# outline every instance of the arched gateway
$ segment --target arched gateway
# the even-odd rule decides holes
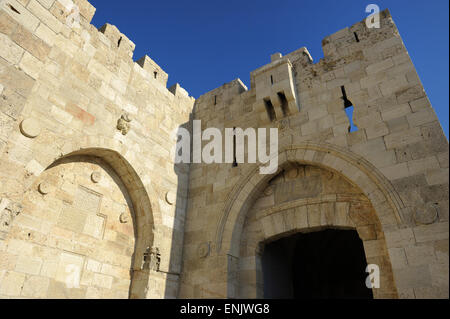
[[[228,257],[227,272],[227,297],[242,297],[249,298],[264,297],[264,279],[262,258],[266,247],[275,241],[297,235],[331,230],[341,230],[356,231],[363,245],[365,260],[359,260],[363,268],[356,271],[365,272],[367,264],[376,264],[380,270],[381,288],[373,291],[374,298],[397,297],[397,292],[383,230],[387,227],[397,227],[401,221],[401,211],[403,204],[388,181],[371,165],[362,158],[331,145],[308,143],[287,148],[279,153],[280,170],[275,176],[259,175],[256,169],[252,170],[236,187],[229,197],[228,204],[223,212],[216,235],[216,245],[219,255],[226,253]],[[296,251],[295,247],[285,251]],[[353,254],[359,254],[356,247]]]

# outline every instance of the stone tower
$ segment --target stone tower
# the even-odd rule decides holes
[[[448,143],[388,10],[380,13],[381,28],[369,29],[363,21],[323,39],[324,58],[315,64],[305,47],[287,55],[273,54],[270,63],[252,72],[250,90],[237,79],[194,100],[179,84],[166,88],[168,76],[148,55],[133,62],[134,43],[110,23],[98,30],[90,24],[96,9],[85,0],[0,0],[0,298],[246,298],[267,297],[268,282],[264,275],[273,263],[289,266],[281,253],[275,255],[269,248],[281,240],[331,231],[356,233],[366,263],[379,267],[380,287],[371,289],[375,298],[448,298]],[[172,134],[180,128],[191,128],[193,120],[202,120],[202,128],[279,128],[279,170],[273,175],[259,175],[259,164],[176,164],[171,151],[175,141]],[[349,118],[345,109],[354,108],[353,116]],[[281,293],[291,296],[288,288]]]

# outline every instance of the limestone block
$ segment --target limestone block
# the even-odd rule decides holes
[[[357,227],[357,231],[359,236],[363,241],[370,240],[375,240],[377,239],[377,235],[376,230],[374,225],[369,225],[365,226],[361,226]]]
[[[38,0],[38,1],[44,8],[49,9],[50,9],[53,4],[56,0]]]
[[[423,245],[425,246],[413,246],[405,247],[405,249],[407,260],[409,265],[414,266],[426,265],[434,263],[436,260],[436,258],[433,246]]]
[[[394,269],[394,275],[396,279],[396,284],[399,289],[418,288],[427,287],[431,286],[431,276],[430,271],[428,266],[424,265],[423,266],[409,267],[404,268],[400,269]]]
[[[426,97],[425,97],[409,102],[409,103],[413,112],[417,112],[424,109],[428,109],[432,107],[431,106],[429,99]]]
[[[101,271],[101,263],[92,259],[88,259],[86,267],[86,269],[92,272],[97,272],[97,273]]]
[[[22,291],[21,295],[25,297],[32,298],[46,298],[47,296],[47,292],[49,285],[49,279],[44,277],[34,276],[30,276],[25,280]]]
[[[438,119],[435,113],[432,109],[426,109],[421,111],[407,115],[407,119],[410,126],[410,127],[414,127],[437,121]]]
[[[49,278],[55,278],[56,276],[59,261],[59,257],[55,258],[47,258],[43,263],[40,274],[41,276]]]
[[[32,32],[36,29],[40,22],[38,18],[36,17],[21,4],[16,0],[9,0],[8,2],[4,1],[0,3],[4,11],[14,19],[21,25]]]
[[[28,5],[27,8],[32,14],[40,20],[48,27],[53,31],[56,33],[60,33],[62,29],[63,26],[61,22],[52,14],[44,7],[36,0],[31,0]]]
[[[408,168],[411,175],[416,175],[424,172],[428,170],[437,169],[441,168],[440,167],[439,162],[435,156],[431,156],[426,158],[410,161],[406,164],[408,164]]]
[[[420,85],[417,86],[413,87],[397,92],[396,96],[399,104],[408,103],[412,101],[414,101],[421,98],[425,96],[424,88]]]
[[[15,272],[6,272],[6,273],[3,277],[0,283],[0,294],[3,295],[15,297],[21,296],[20,295],[25,279],[25,274],[23,274]]]
[[[44,170],[45,169],[40,163],[33,159],[26,165],[25,169],[30,173],[36,176],[39,176]]]
[[[408,262],[405,252],[406,251],[402,248],[390,248],[389,251],[390,260],[393,268],[395,269],[399,269],[404,268],[407,266]]]
[[[422,141],[423,136],[422,138],[421,130],[418,128],[414,128],[406,131],[393,133],[390,134],[385,136],[384,138],[386,146],[387,149],[391,149],[393,148],[405,146],[411,144]]]
[[[96,8],[91,4],[90,4],[88,0],[73,0],[74,3],[78,6],[80,13],[80,15],[84,17],[88,23],[90,23],[96,11]]]
[[[42,259],[37,257],[32,257],[20,255],[18,259],[16,265],[15,270],[16,272],[28,274],[33,275],[39,275],[42,265]]]
[[[13,64],[18,64],[22,57],[24,50],[10,39],[9,37],[5,35],[0,33],[0,56],[6,60],[7,61]]]
[[[400,229],[387,232],[385,232],[386,243],[389,249],[392,248],[399,248],[415,244],[415,239],[414,235],[413,230],[409,228],[404,228],[406,229]]]
[[[442,169],[430,169],[426,171],[426,178],[428,185],[439,185],[449,183],[449,168],[446,168]]]
[[[386,121],[386,123],[390,133],[393,133],[402,131],[410,129],[409,124],[407,120],[405,115],[404,117],[401,117]]]
[[[8,36],[9,36],[13,33],[15,28],[16,28],[17,24],[9,15],[0,10],[0,33],[2,33]]]
[[[386,249],[384,240],[371,240],[367,241],[363,241],[365,253],[367,258],[381,256],[383,256],[387,254],[387,249]]]
[[[394,63],[392,59],[390,58],[374,64],[369,65],[366,69],[367,74],[369,75],[374,74],[379,72],[384,71],[394,66]]]
[[[387,97],[392,94],[395,93],[400,90],[403,89],[409,85],[405,75],[399,75],[399,76],[381,83],[379,87],[383,96]],[[399,103],[409,102],[407,101],[400,101],[399,99]]]
[[[50,52],[50,47],[43,41],[24,28],[23,26],[18,26],[16,30],[11,37],[12,40],[35,57],[43,62]]]
[[[408,103],[404,104],[401,104],[397,106],[394,106],[386,110],[382,111],[381,115],[384,121],[387,121],[405,116],[411,113],[411,109]]]
[[[387,135],[389,134],[389,130],[386,124],[382,122],[366,127],[365,132],[366,130],[367,139],[371,139]]]
[[[441,287],[448,288],[449,278],[449,267],[448,263],[443,263],[439,264],[435,263],[431,265],[430,264],[430,269],[432,278],[432,282],[433,286],[437,287]]]
[[[32,55],[27,52],[25,52],[20,62],[19,67],[27,74],[33,79],[37,79],[42,68],[43,68],[44,64]]]
[[[441,222],[443,223],[438,223],[430,225],[425,225],[417,227],[413,229],[415,237],[418,243],[430,241],[435,240],[441,240],[449,238],[448,227],[448,222]]]
[[[390,166],[380,168],[380,171],[387,177],[392,180],[394,180],[404,178],[409,176],[410,174],[407,163],[399,163],[401,164],[397,164]]]

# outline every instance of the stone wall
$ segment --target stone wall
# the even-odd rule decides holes
[[[380,13],[381,29],[368,29],[363,21],[323,39],[324,58],[315,64],[305,47],[285,56],[274,54],[271,63],[251,73],[251,88],[247,89],[239,79],[198,97],[194,109],[194,119],[202,120],[202,128],[211,127],[226,128],[279,127],[279,153],[280,171],[293,162],[322,168],[338,173],[357,187],[370,202],[380,222],[394,276],[396,293],[401,298],[448,297],[448,143],[390,14],[387,10]],[[248,235],[243,227],[249,210],[264,189],[271,177],[261,176],[256,164],[239,164],[236,168],[231,164],[191,164],[190,190],[185,237],[181,297],[238,297],[240,283],[237,277],[241,254],[240,247],[241,237]],[[354,110],[352,121],[359,129],[349,133],[350,122],[344,108],[352,106]]]
[[[98,29],[90,24],[96,9],[85,0],[0,0],[0,288],[1,298],[106,298],[110,297],[153,298],[221,298],[257,295],[258,283],[244,280],[257,277],[259,268],[245,263],[249,251],[241,247],[251,236],[253,248],[268,239],[319,228],[343,226],[356,229],[364,241],[367,258],[382,265],[385,287],[374,296],[409,298],[448,297],[448,144],[396,27],[388,11],[381,12],[381,29],[368,29],[363,21],[323,39],[324,58],[315,64],[305,47],[286,55],[273,54],[270,63],[252,72],[250,89],[237,79],[194,100],[178,83],[167,90],[168,75],[147,55],[133,62],[134,43],[110,23]],[[170,151],[175,142],[170,134],[180,127],[189,127],[192,119],[202,120],[202,128],[279,128],[279,171],[272,175],[259,175],[259,164],[175,164]],[[327,192],[319,196],[313,182],[297,179],[301,190],[311,193],[283,192],[275,195],[272,208],[254,210],[272,179],[294,167],[305,167],[338,177],[321,183]],[[280,205],[285,208],[269,232],[262,237],[252,237],[250,222],[255,215],[277,210]],[[348,203],[347,216],[370,216],[370,224],[359,225],[340,215]],[[310,225],[292,217],[306,203]],[[361,205],[350,206],[348,196],[339,192],[345,188]],[[348,118],[344,109],[353,105],[354,117]],[[80,279],[79,287],[69,287],[73,279]],[[357,131],[349,132],[350,120],[358,127]]]
[[[133,61],[134,44],[113,25],[107,24],[98,30],[90,24],[96,9],[85,0],[66,1],[60,0],[1,0],[0,21],[0,209],[2,221],[0,247],[0,297],[90,297],[175,298],[177,294],[181,262],[188,176],[188,168],[182,165],[176,166],[170,155],[170,133],[188,122],[194,101],[178,84],[169,90],[166,86],[168,75],[147,55],[137,62]],[[83,212],[82,205],[86,204],[83,195],[93,191],[102,198],[96,211],[64,217],[71,209]],[[65,267],[70,259],[80,268],[80,289],[67,289]],[[89,178],[94,169],[90,161],[105,163],[97,167],[104,178],[96,185]],[[73,155],[81,156],[75,166],[60,172],[63,166],[54,164],[68,159]],[[42,185],[54,189],[45,196],[38,192]],[[76,8],[77,4],[80,14],[79,24],[72,22]],[[154,265],[156,248],[160,254],[159,266]],[[121,223],[121,213],[126,213],[127,224]]]

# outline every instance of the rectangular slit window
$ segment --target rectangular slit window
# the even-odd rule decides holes
[[[267,113],[269,117],[270,121],[274,121],[276,118],[276,116],[273,104],[272,103],[270,100],[271,99],[264,100],[264,101]]]
[[[288,102],[284,93],[282,92],[278,92],[280,93],[277,93],[281,101],[281,105],[282,111],[284,116],[288,116]]]
[[[359,38],[356,32],[354,32],[354,34],[356,42],[360,42]]]
[[[358,131],[358,128],[353,121],[354,107],[352,102],[348,99],[346,91],[344,86],[341,86],[342,96],[343,94],[342,98],[344,102],[344,110],[349,120],[350,125],[348,129],[349,133],[355,132]]]
[[[14,12],[18,14],[21,14],[17,9],[10,4],[8,4],[9,8]]]
[[[237,154],[236,156],[237,151],[236,140],[236,127],[234,127],[233,130],[233,163],[232,167],[238,167],[237,158]]]
[[[275,84],[274,83],[274,80],[272,74],[271,76],[271,85]]]

